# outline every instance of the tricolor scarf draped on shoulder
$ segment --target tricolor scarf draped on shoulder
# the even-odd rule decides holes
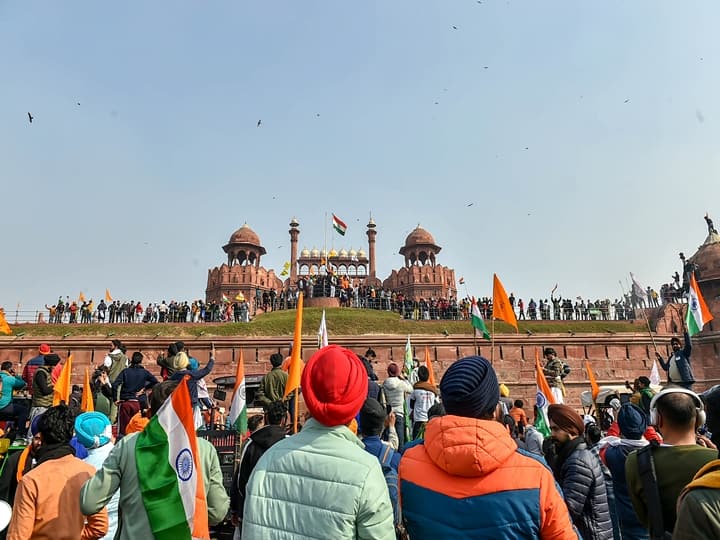
[[[140,489],[150,524],[155,540],[209,540],[208,511],[193,419],[193,414],[186,376],[142,432],[138,435],[135,453]]]

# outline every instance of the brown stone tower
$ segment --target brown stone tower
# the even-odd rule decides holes
[[[377,232],[375,229],[376,225],[374,221],[371,217],[367,226],[367,230],[369,253],[369,276],[372,280],[376,280],[376,269],[375,246],[375,240]]]
[[[297,245],[300,232],[298,226],[300,225],[294,216],[289,224],[290,228],[289,233],[290,234],[291,244],[290,271],[290,284],[295,284],[297,281]]]

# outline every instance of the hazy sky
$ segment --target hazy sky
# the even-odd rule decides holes
[[[334,247],[366,247],[365,225],[371,212],[378,225],[377,260],[379,278],[404,263],[397,251],[418,222],[443,246],[437,261],[454,268],[476,295],[490,294],[494,271],[517,297],[547,297],[556,282],[560,295],[614,298],[631,270],[642,283],[660,287],[679,266],[678,252],[693,253],[706,237],[705,211],[720,222],[720,34],[720,3],[646,0],[593,2],[460,0],[197,2],[0,1],[0,205],[4,228],[0,274],[0,306],[32,310],[62,295],[100,297],[107,286],[115,297],[147,301],[203,298],[208,269],[227,260],[220,248],[245,221],[258,233],[268,252],[261,263],[278,271],[289,257],[288,223],[294,215],[301,224],[300,248],[322,247],[324,214],[334,212],[348,223],[348,233]]]

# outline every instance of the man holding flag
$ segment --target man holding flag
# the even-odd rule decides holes
[[[691,366],[690,359],[692,348],[691,339],[687,327],[683,323],[683,337],[684,345],[681,349],[681,343],[678,337],[672,337],[670,343],[672,351],[666,362],[658,351],[656,357],[661,366],[668,374],[668,383],[678,385],[691,390],[695,381]]]
[[[120,489],[120,506],[122,510],[117,538],[123,540],[149,539],[164,540],[209,540],[208,525],[220,523],[227,515],[229,499],[222,482],[222,474],[217,453],[211,443],[195,436],[191,403],[186,380],[178,382],[169,380],[155,386],[150,399],[150,406],[153,417],[142,433],[133,433],[122,438],[113,449],[97,473],[85,483],[80,494],[81,511],[87,515],[95,513],[106,506],[116,491]]]

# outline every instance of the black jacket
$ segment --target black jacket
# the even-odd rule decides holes
[[[243,451],[240,464],[234,475],[230,491],[231,505],[231,511],[240,518],[242,518],[247,483],[254,468],[260,458],[267,449],[287,436],[287,431],[283,426],[269,425],[260,429],[251,435]]]
[[[600,464],[598,458],[590,452],[582,438],[578,437],[569,442],[559,449],[556,464],[557,469],[556,478],[561,486],[570,515],[573,522],[584,540],[613,540],[613,531],[605,483]]]
[[[123,401],[136,399],[139,392],[145,389],[151,388],[158,383],[158,379],[141,365],[135,364],[123,370],[112,384],[112,392],[115,396],[119,393],[119,400]]]

